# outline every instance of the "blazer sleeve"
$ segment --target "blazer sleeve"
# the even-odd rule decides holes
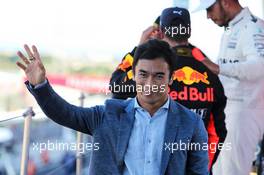
[[[197,120],[193,135],[191,142],[191,146],[192,145],[189,149],[188,154],[187,164],[186,173],[188,175],[208,175],[208,150],[206,146],[207,146],[208,140],[206,129],[205,130],[204,124],[201,118],[197,116]]]
[[[34,97],[44,113],[51,119],[57,123],[75,130],[92,135],[95,129],[99,127],[102,122],[103,122],[104,112],[105,111],[104,106],[97,106],[89,108],[78,107],[70,104],[58,95],[53,89],[48,82],[40,87],[34,88],[30,85],[28,81],[24,82],[30,92]]]

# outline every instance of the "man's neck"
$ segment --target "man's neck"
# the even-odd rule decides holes
[[[170,47],[174,47],[179,46],[188,45],[189,44],[188,40],[184,41],[175,41],[168,39],[165,41],[168,42],[170,46]]]
[[[229,20],[228,22],[232,21],[241,11],[243,9],[241,5],[239,4],[235,4],[237,5],[232,6],[229,11],[231,13],[228,14]]]
[[[160,107],[161,107],[167,102],[168,98],[168,97],[162,101],[160,101],[156,103],[150,104],[141,102],[140,99],[137,98],[137,100],[140,106],[144,109],[148,111],[151,116],[151,118]]]

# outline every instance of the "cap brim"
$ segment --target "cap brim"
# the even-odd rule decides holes
[[[154,20],[153,26],[158,28],[160,23],[160,16],[158,16],[155,21]]]
[[[200,11],[205,10],[214,4],[216,1],[212,1],[213,2],[201,3],[200,4],[194,11],[193,9],[192,13],[194,13]]]

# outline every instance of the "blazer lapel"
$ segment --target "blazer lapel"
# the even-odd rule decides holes
[[[162,154],[161,169],[161,173],[162,175],[165,173],[168,163],[170,156],[171,150],[169,150],[166,146],[166,145],[170,145],[174,143],[176,139],[178,131],[178,127],[180,123],[180,113],[179,113],[177,104],[171,99],[170,100],[170,105],[166,123],[165,133],[163,147]],[[170,147],[171,149],[171,146]]]
[[[122,169],[124,158],[125,152],[126,152],[129,140],[133,126],[135,118],[134,104],[134,100],[130,100],[129,104],[128,105],[125,110],[126,111],[125,113],[121,113],[120,117],[120,121],[118,134],[117,147],[117,158],[118,164]]]

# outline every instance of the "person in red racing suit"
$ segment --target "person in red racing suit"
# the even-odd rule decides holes
[[[167,40],[175,53],[175,70],[172,77],[173,81],[169,93],[170,97],[201,116],[203,120],[208,133],[208,139],[209,161],[210,159],[209,166],[210,171],[213,164],[216,160],[226,136],[227,132],[225,124],[225,115],[224,110],[226,103],[226,98],[223,87],[217,75],[213,73],[204,65],[198,59],[206,56],[199,49],[189,43],[188,40],[190,34],[182,36],[171,36],[166,34],[163,28],[162,33],[165,41]],[[136,96],[136,91],[132,88],[135,84],[132,71],[133,58],[136,48],[136,46],[132,51],[126,54],[117,68],[113,73],[110,82],[110,88],[113,98],[124,99]],[[142,35],[140,44],[143,43],[159,30],[156,26],[157,24],[161,23],[161,29],[164,23],[170,23],[174,22],[178,27],[178,24],[190,24],[189,12],[185,9],[179,8],[168,8],[163,11],[161,17],[156,19],[154,27],[151,27],[144,31]],[[174,10],[186,15],[184,20],[182,16],[177,16],[177,13],[173,13]],[[165,20],[170,19],[169,22]]]

